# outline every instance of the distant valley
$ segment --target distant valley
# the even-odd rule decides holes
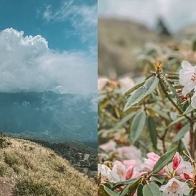
[[[95,147],[97,142],[97,122],[96,99],[96,94],[92,94],[84,96],[68,93],[62,94],[50,91],[46,92],[31,92],[9,93],[0,93],[0,131],[14,136],[19,137],[30,139],[37,139],[52,142],[77,141],[83,142],[90,145]]]

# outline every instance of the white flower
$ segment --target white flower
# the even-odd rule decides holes
[[[186,95],[194,89],[195,91],[196,89],[196,67],[193,67],[189,62],[185,61],[183,61],[181,65],[182,65],[182,69],[180,70],[179,77],[179,81],[184,87],[182,91],[182,94],[185,96]]]
[[[110,169],[110,168],[103,164],[98,164],[98,174],[101,174],[101,183],[104,183],[109,181],[110,182],[116,182],[120,181],[120,179],[119,175]]]
[[[170,179],[168,183],[166,185],[162,185],[160,188],[161,191],[163,191],[163,196],[179,196],[188,195],[190,191],[189,185],[188,187],[187,183],[180,182],[180,181],[174,178],[173,178],[171,179]]]

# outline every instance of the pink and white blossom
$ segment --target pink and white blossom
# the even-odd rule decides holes
[[[184,87],[182,91],[182,93],[184,96],[191,92],[193,89],[196,90],[196,67],[191,65],[189,62],[185,61],[183,61],[181,65],[182,65],[182,69],[180,70],[179,77],[179,81]]]
[[[132,169],[132,175],[131,177],[133,178],[138,177],[138,173],[141,171],[142,167],[141,168],[142,162],[142,161],[138,159],[139,160],[135,160],[131,159],[129,160],[125,160],[121,162],[126,166],[126,167],[128,171],[127,172],[129,171],[129,180],[130,178],[130,172]]]
[[[110,182],[119,182],[120,180],[120,178],[118,174],[110,169],[109,167],[103,164],[98,164],[98,175],[101,175],[101,183]]]
[[[105,152],[108,152],[115,149],[116,145],[116,142],[112,140],[109,140],[108,142],[101,145],[99,145],[99,148],[103,149]]]
[[[181,182],[178,180],[174,178],[170,179],[166,185],[162,185],[159,190],[163,192],[163,196],[179,196],[188,195],[190,191],[190,189],[186,182]]]
[[[152,152],[147,154],[147,160],[145,157],[144,161],[143,168],[150,172],[152,171],[155,165],[160,158],[160,156]]]
[[[124,164],[121,164],[123,163],[119,161],[115,161],[113,164],[113,166],[112,171],[118,175],[121,181],[122,181],[126,180],[127,170],[127,169]]]
[[[165,170],[168,174],[168,172],[173,172],[174,170],[176,175],[182,177],[180,178],[184,179],[184,173],[190,175],[192,175],[193,171],[193,168],[190,162],[186,161],[185,162],[181,156],[180,156],[178,152],[177,152],[174,157],[171,163],[169,163],[165,168]]]
[[[132,159],[136,160],[137,159],[141,159],[141,151],[135,147],[133,146],[125,146],[117,148],[117,154],[120,159],[125,159],[123,160],[128,159]]]

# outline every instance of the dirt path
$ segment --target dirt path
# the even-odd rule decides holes
[[[13,181],[12,181],[9,179],[4,178],[0,178],[0,196],[13,196],[13,189],[14,185]]]

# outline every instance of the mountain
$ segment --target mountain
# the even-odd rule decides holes
[[[69,163],[69,162],[59,156],[51,150],[36,143],[25,140],[8,137],[4,135],[0,135],[0,196],[66,196],[93,196],[97,195],[97,186],[95,182],[92,178],[87,177],[83,174],[74,169]]]
[[[152,42],[157,43],[164,42],[164,43],[170,40],[170,36],[164,36],[160,35],[154,30],[149,29],[145,26],[129,20],[122,20],[106,18],[100,18],[99,21],[99,36],[98,49],[99,57],[98,62],[99,66],[98,67],[98,71],[99,75],[104,76],[115,77],[115,74],[119,76],[130,72],[135,74],[138,68],[136,64],[138,55],[141,50],[147,42]]]
[[[97,114],[96,110],[95,103],[96,94],[85,95],[85,96],[68,93],[64,94],[57,93],[50,91],[46,92],[30,92],[8,93],[0,93],[0,131],[19,137],[38,139],[54,142],[58,141],[60,142],[73,140],[83,142],[97,142]]]

